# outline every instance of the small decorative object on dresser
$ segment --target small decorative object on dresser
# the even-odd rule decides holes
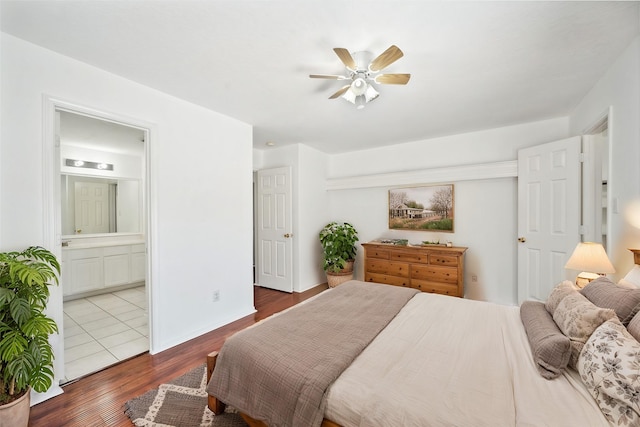
[[[376,242],[362,243],[365,250],[365,281],[415,288],[425,292],[430,292],[460,297],[464,297],[464,255],[467,249],[466,247],[453,247],[431,245],[427,246],[399,246]]]

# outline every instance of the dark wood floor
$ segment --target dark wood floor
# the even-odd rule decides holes
[[[64,386],[63,394],[32,407],[29,427],[48,427],[63,426],[67,427],[132,426],[131,421],[124,415],[123,406],[125,402],[206,362],[206,356],[209,352],[220,349],[225,339],[237,331],[245,328],[258,321],[298,303],[326,289],[326,286],[319,286],[303,293],[290,294],[258,287],[254,290],[256,313],[192,340],[155,355],[146,353]]]

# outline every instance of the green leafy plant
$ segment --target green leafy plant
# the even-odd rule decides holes
[[[49,285],[58,284],[60,266],[54,255],[43,247],[33,246],[21,252],[0,252],[0,405],[13,401],[28,391],[29,387],[38,392],[44,392],[51,387],[53,379],[53,350],[48,340],[49,335],[57,333],[58,328],[54,320],[46,316],[44,312],[49,296]]]
[[[344,268],[348,260],[355,259],[357,249],[355,245],[358,240],[357,232],[351,224],[347,223],[338,224],[337,222],[331,222],[324,227],[319,233],[319,237],[323,250],[323,269],[328,272],[338,272]]]

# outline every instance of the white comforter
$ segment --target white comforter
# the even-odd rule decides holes
[[[403,426],[458,426],[469,427],[492,426],[554,426],[607,426],[607,422],[575,371],[569,371],[555,380],[547,380],[541,377],[535,367],[518,308],[431,294],[422,293],[414,297],[329,389],[325,417],[343,426]]]

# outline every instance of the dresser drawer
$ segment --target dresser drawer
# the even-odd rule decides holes
[[[366,255],[368,258],[389,259],[389,250],[385,249],[367,249],[366,251]]]
[[[390,256],[390,260],[397,261],[403,261],[411,263],[428,263],[428,255],[426,254],[415,252],[408,252],[396,251],[398,252],[391,251]]]
[[[392,276],[384,274],[371,273],[367,272],[365,275],[365,282],[371,282],[380,283],[397,286],[409,287],[409,281],[408,277],[402,277]]]
[[[430,254],[429,257],[429,264],[433,265],[456,266],[458,265],[459,261],[457,256],[438,254]]]
[[[409,277],[409,264],[407,263],[373,259],[367,259],[365,263],[365,271],[367,272],[376,273],[395,276],[405,277]]]
[[[411,283],[411,287],[420,290],[424,292],[436,293],[445,295],[458,296],[463,296],[459,295],[458,286],[455,284],[451,284],[436,282],[425,280],[412,279]]]
[[[457,284],[458,280],[457,268],[439,266],[425,265],[412,265],[411,270],[411,276],[412,280],[415,279],[454,284]]]

